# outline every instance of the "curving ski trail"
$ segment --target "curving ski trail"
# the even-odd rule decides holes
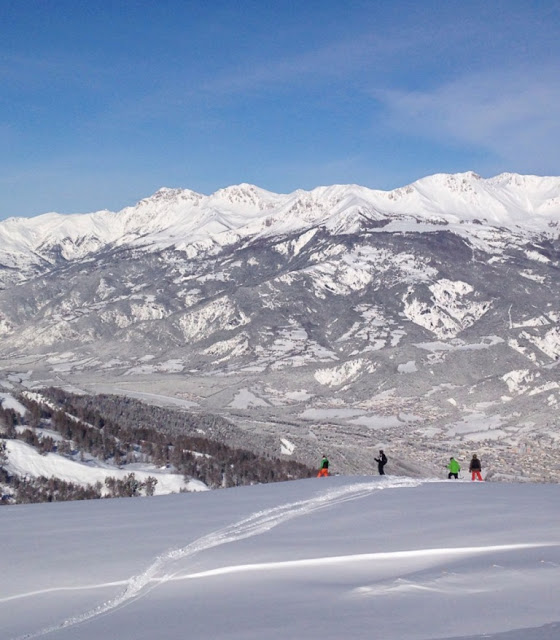
[[[141,573],[121,582],[115,582],[83,588],[95,588],[125,584],[126,588],[120,594],[95,608],[67,619],[58,624],[19,636],[12,640],[29,640],[50,634],[59,630],[74,626],[110,612],[125,605],[147,593],[158,585],[175,578],[178,571],[169,572],[178,560],[186,559],[212,548],[262,534],[285,522],[343,502],[358,499],[378,490],[397,488],[414,488],[427,481],[408,478],[393,478],[388,482],[375,481],[348,485],[325,491],[312,498],[282,505],[259,511],[239,521],[214,532],[208,534],[179,549],[173,549],[159,556]],[[14,599],[35,595],[42,592],[15,595],[5,600]],[[63,588],[65,590],[75,590],[81,587]],[[54,588],[44,591],[54,591],[58,589]]]

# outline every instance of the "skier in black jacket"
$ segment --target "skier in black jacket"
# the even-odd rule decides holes
[[[482,468],[480,460],[478,459],[477,454],[473,454],[469,467],[469,469],[471,472],[471,477],[472,481],[478,480],[479,481],[483,481],[481,473]]]
[[[380,475],[385,475],[384,468],[384,467],[388,460],[383,450],[379,450],[379,458],[374,458],[374,459],[378,464],[378,471]]]

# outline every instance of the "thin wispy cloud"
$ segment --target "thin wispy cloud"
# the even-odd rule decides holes
[[[433,56],[436,48],[430,30],[401,28],[383,33],[375,32],[355,33],[353,37],[336,40],[320,46],[300,46],[280,54],[264,53],[241,62],[234,60],[225,62],[221,71],[204,75],[187,65],[166,69],[154,84],[146,83],[142,96],[132,95],[116,104],[110,104],[101,117],[109,124],[124,121],[128,124],[161,118],[172,118],[186,116],[205,127],[220,126],[216,116],[211,115],[212,109],[222,109],[228,102],[235,103],[261,96],[282,95],[291,91],[302,91],[311,94],[327,87],[335,95],[343,95],[349,91],[362,92],[368,78],[385,75],[389,69],[399,65],[405,68],[414,52],[431,42]]]
[[[558,157],[558,146],[560,142],[560,76],[555,69],[534,69],[498,70],[467,75],[431,90],[417,91],[389,90],[375,91],[374,96],[386,107],[385,123],[399,131],[434,140],[485,149],[503,160],[516,165],[520,163],[537,171]]]
[[[361,73],[380,64],[385,64],[401,56],[425,39],[424,34],[402,34],[398,37],[375,34],[364,34],[340,41],[330,43],[326,46],[305,50],[298,53],[289,52],[284,56],[261,60],[229,70],[203,82],[199,89],[208,93],[233,93],[280,85],[296,85],[302,82],[323,82],[330,79],[345,80],[357,73]]]

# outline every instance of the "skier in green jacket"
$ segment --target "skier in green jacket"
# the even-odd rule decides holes
[[[322,460],[321,463],[321,467],[318,472],[317,477],[328,477],[329,475],[329,463],[328,459],[326,455],[324,455]]]
[[[449,479],[453,478],[458,479],[458,475],[460,470],[460,466],[457,460],[453,457],[451,457],[450,460],[449,464],[447,466],[448,471],[449,469],[448,478]]]

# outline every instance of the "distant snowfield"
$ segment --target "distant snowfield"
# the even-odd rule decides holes
[[[237,392],[233,400],[229,405],[230,407],[238,409],[246,409],[253,406],[268,406],[268,403],[258,397],[254,394],[248,389],[242,389]]]
[[[297,640],[306,638],[368,640],[430,640],[441,639],[550,640],[560,638],[560,616],[557,590],[560,577],[560,485],[527,485],[339,476],[200,493],[145,498],[14,506],[2,509],[3,550],[0,613],[3,640],[40,638],[62,640],[134,639]]]
[[[161,495],[171,493],[177,493],[182,490],[195,491],[205,491],[209,488],[200,481],[192,480],[186,482],[181,474],[172,473],[168,470],[149,465],[134,464],[121,468],[93,461],[89,464],[77,462],[55,453],[40,454],[31,446],[19,440],[3,440],[6,444],[9,463],[7,467],[8,471],[22,477],[28,476],[33,477],[43,476],[49,478],[53,476],[61,480],[84,486],[98,482],[103,483],[108,476],[123,480],[129,473],[133,472],[139,481],[144,481],[150,476],[157,478],[157,484],[155,488],[155,495]]]
[[[175,406],[185,408],[190,408],[199,406],[197,402],[174,397],[170,395],[158,394],[138,391],[125,388],[115,387],[110,385],[96,384],[91,386],[97,387],[99,393],[115,392],[125,396],[142,400],[157,405],[161,403],[165,406]]]

